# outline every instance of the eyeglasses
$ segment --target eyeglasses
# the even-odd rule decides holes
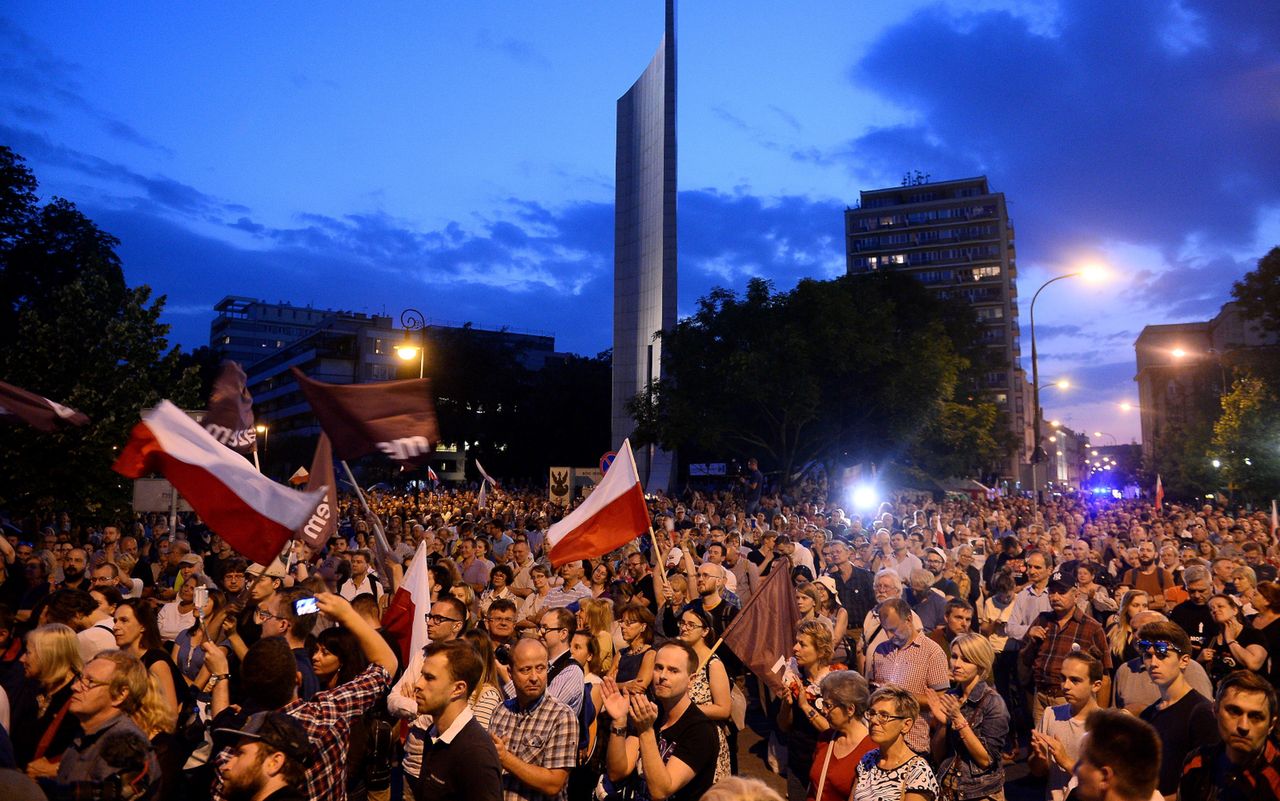
[[[868,711],[864,716],[867,721],[871,723],[885,723],[893,721],[899,721],[907,719],[906,716],[892,715],[888,713],[877,711]]]
[[[698,628],[705,628],[704,624],[695,621],[693,622],[681,620],[677,625],[679,630],[686,630]]]
[[[254,616],[255,620],[259,623],[262,623],[269,619],[280,620],[286,620],[286,618],[271,613],[260,607],[255,609]]]
[[[490,616],[486,619],[489,623],[498,624],[512,624],[515,622],[515,618],[504,616]]]
[[[86,690],[91,690],[102,686],[106,686],[110,684],[110,680],[104,681],[100,681],[92,678],[85,674],[81,674],[77,679],[75,683],[79,686]]]
[[[454,622],[462,622],[461,619],[457,619],[437,614],[428,614],[424,616],[428,623],[439,625]]]
[[[567,627],[550,627],[539,625],[536,630],[541,634],[544,634],[548,632],[555,631],[568,631]]]
[[[1168,642],[1164,641],[1154,641],[1142,640],[1138,642],[1138,652],[1144,656],[1153,651],[1155,656],[1162,659],[1166,657],[1170,651],[1180,654],[1184,653],[1180,649]]]

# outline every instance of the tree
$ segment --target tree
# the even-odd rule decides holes
[[[968,362],[960,356],[944,321],[949,307],[914,280],[894,273],[843,277],[831,281],[803,280],[790,292],[777,292],[763,279],[752,279],[743,296],[718,288],[699,301],[697,312],[660,337],[666,376],[631,401],[628,408],[638,422],[635,438],[640,445],[655,442],[669,449],[686,447],[743,456],[756,455],[787,477],[816,460],[832,468],[838,463],[909,460],[910,447],[927,435],[931,421],[955,395]],[[991,415],[982,413],[967,422],[988,425]]]
[[[1262,379],[1255,376],[1244,376],[1235,381],[1232,391],[1222,399],[1222,412],[1213,429],[1211,454],[1220,462],[1223,481],[1232,492],[1242,492],[1246,500],[1263,501],[1280,485],[1280,404],[1275,393]]]
[[[1240,303],[1245,316],[1254,321],[1265,331],[1280,333],[1280,247],[1275,247],[1259,260],[1256,268],[1233,284],[1232,293],[1235,300]]]
[[[127,288],[114,247],[119,243],[65,200],[56,198],[41,208],[36,204],[34,177],[12,150],[0,147],[0,212],[0,230],[14,235],[0,247],[0,378],[85,412],[92,423],[48,435],[23,427],[0,427],[0,503],[12,513],[68,511],[108,519],[127,512],[131,485],[109,469],[117,449],[124,444],[142,409],[166,397],[187,408],[196,403],[197,377],[180,367],[178,350],[167,347],[167,326],[158,322],[164,299],[151,300],[149,287]]]

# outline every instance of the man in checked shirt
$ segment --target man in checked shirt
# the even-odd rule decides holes
[[[1052,575],[1046,587],[1051,610],[1036,617],[1028,631],[1020,657],[1031,665],[1033,724],[1037,723],[1047,707],[1066,703],[1062,694],[1063,676],[1061,668],[1064,658],[1074,650],[1086,651],[1100,660],[1105,668],[1098,703],[1106,703],[1109,696],[1112,661],[1105,633],[1100,623],[1080,611],[1076,603],[1076,590],[1073,582],[1059,572]]]
[[[248,650],[241,666],[243,698],[240,710],[230,708],[225,678],[214,685],[211,711],[214,715],[211,728],[239,729],[253,712],[280,710],[302,724],[316,755],[305,770],[307,801],[346,801],[346,761],[351,725],[388,692],[397,664],[396,656],[382,636],[339,595],[323,593],[316,596],[319,611],[354,634],[370,665],[352,680],[316,694],[309,702],[298,699],[298,674],[294,656],[282,637],[263,638]],[[207,644],[205,661],[217,678],[227,673],[226,656],[218,647]],[[214,764],[219,768],[229,759],[231,742],[214,735]],[[213,800],[220,801],[228,799],[218,770],[213,785]]]

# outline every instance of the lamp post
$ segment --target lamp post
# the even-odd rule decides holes
[[[1097,277],[1101,271],[1097,268],[1086,268],[1052,278],[1042,284],[1033,295],[1030,308],[1031,355],[1033,398],[1033,451],[1031,456],[1032,464],[1033,506],[1033,524],[1036,511],[1035,506],[1039,492],[1037,477],[1037,464],[1045,459],[1046,455],[1041,446],[1041,424],[1042,414],[1039,401],[1038,356],[1035,329],[1035,304],[1041,292],[1051,284],[1070,278],[1081,276],[1088,278]]]
[[[425,318],[422,312],[413,308],[407,308],[402,313],[400,319],[402,326],[405,330],[405,340],[395,348],[398,357],[404,361],[410,361],[416,356],[419,362],[419,379],[424,378],[425,352]],[[419,344],[415,345],[409,340],[409,331],[421,331]]]
[[[1118,440],[1114,435],[1107,432],[1099,431],[1093,432],[1093,436],[1098,437],[1105,436],[1111,438],[1111,445],[1115,446],[1118,444]]]

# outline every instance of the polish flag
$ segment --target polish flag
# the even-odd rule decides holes
[[[1164,496],[1164,492],[1161,477],[1158,473],[1155,488],[1155,508],[1159,511],[1162,507]]]
[[[402,583],[396,590],[382,619],[383,628],[394,637],[400,645],[402,665],[408,665],[414,655],[419,654],[429,641],[428,630],[425,616],[429,613],[431,605],[430,574],[426,557],[426,541],[420,543]]]
[[[943,527],[940,514],[935,515],[935,537],[938,548],[946,549],[945,533]]]
[[[650,524],[644,497],[629,441],[625,439],[611,467],[585,501],[569,515],[549,529],[546,540],[549,559],[557,567],[569,561],[599,557],[631,541],[648,530]]]
[[[250,462],[221,444],[218,440],[169,401],[162,401],[157,407],[144,413],[142,421],[133,428],[128,442],[113,465],[115,472],[135,479],[154,472],[164,475],[214,533],[226,540],[237,552],[259,564],[270,564],[306,522],[324,497],[324,491],[301,493],[276,483],[259,473]]]
[[[475,463],[478,470],[482,476],[483,480],[491,484],[495,487],[499,486],[497,481],[490,476],[477,459]]]
[[[1271,506],[1271,534],[1273,538],[1276,536],[1278,530],[1280,530],[1280,516],[1277,512],[1277,501],[1273,499]]]

